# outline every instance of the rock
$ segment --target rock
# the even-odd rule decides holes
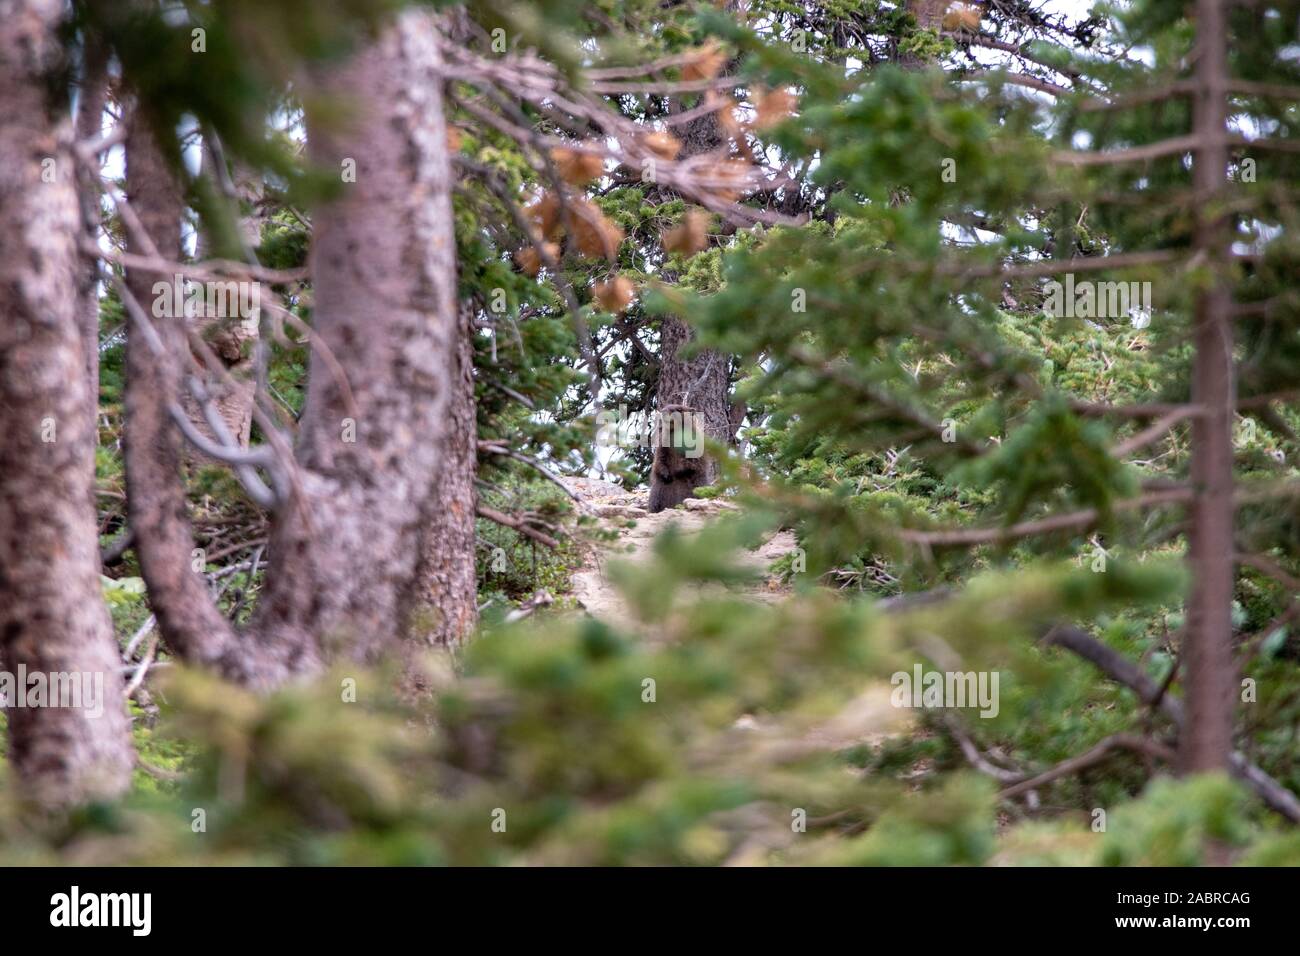
[[[592,507],[597,516],[604,518],[616,518],[639,519],[647,517],[646,509],[630,505],[610,504],[597,504]]]
[[[716,513],[726,510],[737,510],[738,506],[732,502],[721,498],[702,499],[698,498],[687,498],[681,503],[684,509],[690,511]]]
[[[567,488],[582,497],[590,499],[595,498],[621,496],[629,493],[620,485],[599,479],[576,476],[560,476],[561,483]]]

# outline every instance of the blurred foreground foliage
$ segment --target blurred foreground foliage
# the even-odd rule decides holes
[[[996,782],[972,769],[954,725],[989,759],[1032,775],[1135,727],[1168,745],[1170,727],[1086,663],[1035,642],[1049,623],[1076,620],[1158,682],[1169,678],[1179,652],[1182,528],[1165,512],[1112,521],[1111,507],[1143,486],[1186,476],[1189,445],[1177,432],[1137,457],[1107,453],[1142,428],[1070,415],[1071,400],[1127,404],[1185,398],[1192,272],[1155,266],[1126,274],[1152,284],[1157,316],[1067,320],[1048,313],[1039,281],[990,281],[978,267],[1186,243],[1183,158],[1086,179],[1052,171],[1047,153],[1089,132],[1095,149],[1184,133],[1182,107],[1088,114],[950,83],[937,71],[893,70],[862,46],[840,49],[863,30],[813,29],[806,57],[785,44],[804,11],[766,0],[750,5],[767,37],[715,9],[632,0],[612,6],[632,28],[609,37],[601,5],[475,4],[474,11],[571,66],[570,21],[584,15],[609,61],[643,62],[721,35],[747,78],[801,89],[798,112],[763,143],[809,174],[787,199],[810,223],[723,233],[695,257],[663,254],[655,237],[684,218],[689,206],[631,179],[602,186],[598,207],[627,234],[616,269],[639,282],[674,272],[675,286],[645,293],[620,320],[594,311],[588,289],[611,265],[568,260],[564,274],[598,343],[609,345],[607,397],[644,411],[655,386],[652,364],[612,340],[639,325],[653,347],[658,316],[678,311],[706,344],[736,357],[747,455],[711,494],[737,494],[751,515],[691,539],[664,535],[656,564],[616,574],[651,640],[572,615],[562,606],[506,628],[502,614],[544,588],[562,597],[581,547],[546,551],[512,531],[480,520],[479,584],[485,631],[457,655],[427,660],[428,699],[399,699],[397,671],[344,671],[262,698],[166,663],[134,714],[142,766],[129,799],[63,820],[33,821],[0,778],[0,863],[1187,865],[1221,861],[1300,864],[1300,841],[1233,781],[1211,777],[1173,781],[1127,750],[1039,788],[1036,802],[998,799]],[[479,436],[577,474],[590,464],[588,405],[568,306],[556,289],[513,268],[504,206],[470,176],[455,197],[462,295],[482,318],[474,337]],[[264,140],[261,118],[274,107],[252,65],[340,55],[332,40],[389,5],[314,4],[334,16],[257,59],[217,30],[205,72],[192,72],[179,26],[108,18],[130,73],[151,72],[163,114],[191,111],[248,163],[284,177],[283,207],[320,187]],[[1241,576],[1233,615],[1258,700],[1243,715],[1237,746],[1284,785],[1300,791],[1300,671],[1290,623],[1274,624],[1295,595],[1250,569]],[[1271,308],[1240,317],[1244,395],[1292,386],[1296,358],[1293,219],[1254,207],[1277,236],[1236,296]],[[1108,13],[1110,38],[1153,51],[1153,64],[1048,48],[1109,93],[1165,82],[1185,68],[1190,26],[1179,7],[1158,1]],[[1001,674],[997,716],[892,708],[889,677],[917,664]],[[121,307],[104,299],[99,483],[105,545],[124,527],[120,457]],[[987,527],[1079,508],[1097,508],[1099,528],[935,554],[899,547],[899,528]],[[191,511],[208,556],[259,540],[263,521],[226,475],[191,474]],[[728,593],[747,576],[732,556],[776,524],[794,530],[808,567],[783,559],[796,597],[768,608]],[[511,458],[483,453],[481,502],[557,524],[568,509],[562,493]],[[1245,419],[1236,450],[1239,481],[1295,476],[1297,416],[1284,406],[1272,421]],[[525,150],[456,107],[461,158],[498,176],[522,202],[540,183]],[[1295,84],[1284,49],[1298,20],[1276,16],[1275,27],[1235,31],[1236,74]],[[824,7],[828,18],[869,18],[881,40],[926,60],[952,48],[895,7]],[[1264,507],[1241,511],[1242,543],[1296,571],[1296,514]],[[105,588],[123,642],[148,620],[130,553]],[[309,236],[280,208],[262,227],[266,265],[299,265]],[[300,408],[307,349],[276,346],[269,379],[289,412]],[[306,23],[305,5],[231,3],[189,4],[217,27],[229,10]],[[262,574],[255,566],[216,583],[226,612],[250,606]],[[887,612],[876,602],[928,588],[948,599]],[[644,122],[661,121],[669,104],[621,98],[619,109]],[[1285,187],[1296,173],[1285,153],[1268,160],[1273,186]],[[252,20],[249,35],[279,37],[284,26]],[[976,463],[958,453],[991,440],[999,446]],[[630,454],[620,465],[644,478],[648,461]]]
[[[815,592],[770,608],[743,601],[725,590],[739,576],[729,557],[753,527],[723,523],[700,534],[690,571],[666,571],[678,559],[672,539],[661,540],[653,573],[679,582],[657,616],[659,640],[644,641],[568,612],[487,631],[457,656],[439,655],[420,662],[431,693],[415,701],[395,696],[396,670],[336,670],[319,680],[260,697],[197,672],[173,668],[155,684],[162,720],[140,736],[143,770],[133,795],[119,805],[90,807],[71,819],[35,823],[10,802],[0,810],[0,857],[5,863],[388,864],[771,864],[1194,863],[1217,843],[1243,860],[1300,863],[1300,847],[1225,779],[1159,780],[1145,789],[1137,758],[1119,754],[1101,773],[1044,787],[1042,799],[1114,807],[1106,832],[1094,832],[1078,810],[1045,822],[999,817],[994,785],[970,771],[929,724],[938,714],[891,706],[889,676],[925,654],[960,660],[963,669],[999,669],[1004,679],[998,716],[977,722],[1047,762],[1137,718],[1132,694],[1103,686],[1076,660],[1036,649],[1033,638],[1046,623],[1079,608],[1154,606],[1178,594],[1183,577],[1175,565],[1151,560],[1101,575],[1060,564],[1017,574],[981,574],[951,602],[886,614],[871,600]]]

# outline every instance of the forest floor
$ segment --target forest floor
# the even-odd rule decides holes
[[[616,626],[637,630],[635,617],[608,573],[611,561],[626,561],[634,567],[649,565],[655,538],[673,524],[681,534],[691,536],[736,507],[724,499],[687,499],[681,506],[651,515],[646,509],[647,491],[629,491],[614,483],[588,478],[563,478],[564,484],[576,495],[583,509],[617,537],[591,546],[581,567],[572,577],[572,597],[588,614]],[[736,592],[757,601],[770,602],[781,599],[791,590],[770,571],[772,564],[798,546],[793,532],[782,530],[768,535],[760,546],[740,556],[740,563],[756,572],[757,582]]]

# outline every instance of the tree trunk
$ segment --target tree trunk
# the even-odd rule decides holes
[[[693,331],[680,317],[665,314],[660,321],[660,363],[656,394],[656,407],[661,415],[670,409],[683,409],[682,414],[692,413],[706,437],[725,445],[731,442],[736,431],[731,425],[730,378],[730,357],[714,350],[702,350],[687,359],[679,353],[693,338]],[[648,510],[653,513],[672,507],[691,496],[694,488],[713,484],[718,475],[717,461],[709,454],[691,460],[671,448],[656,445],[654,461],[651,472]],[[707,114],[683,125],[681,159],[703,154],[724,147],[726,140],[714,114]],[[658,439],[660,429],[654,429]]]
[[[298,432],[299,489],[273,528],[269,552],[275,573],[270,575],[254,621],[273,644],[322,640],[326,656],[370,662],[396,649],[415,601],[415,571],[422,541],[420,525],[442,459],[459,337],[451,182],[434,19],[425,11],[402,12],[377,41],[323,78],[317,92],[349,107],[342,126],[314,114],[308,116],[309,151],[322,169],[343,170],[355,163],[355,182],[343,182],[339,196],[316,210],[311,265],[314,288],[313,335],[343,363],[352,401],[313,348],[306,401]]]
[[[1227,174],[1227,80],[1226,26],[1223,0],[1196,0],[1197,47],[1194,131],[1199,141],[1195,155],[1194,180],[1198,218],[1195,235],[1196,249],[1216,274],[1211,286],[1199,294],[1195,307],[1193,401],[1204,410],[1193,422],[1191,476],[1195,495],[1191,507],[1189,558],[1193,581],[1187,607],[1187,628],[1183,654],[1188,720],[1182,736],[1180,759],[1185,772],[1227,769],[1231,753],[1234,710],[1234,674],[1231,611],[1234,590],[1233,421],[1235,390],[1231,293],[1226,270],[1231,241],[1230,222],[1218,207]]]
[[[679,352],[693,337],[690,328],[676,316],[663,316],[660,329],[661,346],[659,378],[656,395],[661,424],[655,431],[657,443],[666,436],[664,422],[675,420],[675,415],[690,416],[705,438],[727,446],[734,435],[730,420],[732,408],[729,396],[729,356],[717,351],[703,350],[689,358],[680,357]],[[691,496],[693,489],[714,483],[718,475],[717,461],[708,453],[692,459],[663,443],[656,444],[648,509],[652,513],[672,507]]]
[[[196,561],[182,470],[184,448],[181,434],[170,417],[169,404],[179,401],[192,360],[184,316],[150,316],[165,353],[157,356],[135,322],[128,326],[126,353],[125,428],[124,452],[129,522],[160,635],[173,653],[191,663],[211,667],[230,677],[259,684],[261,668],[254,665],[248,648],[237,648],[234,632],[211,599],[202,576],[203,559]],[[181,258],[182,193],[175,166],[165,157],[146,117],[138,113],[130,119],[126,150],[126,189],[132,207],[160,255],[174,262]],[[130,293],[146,312],[150,311],[154,283],[172,278],[130,269],[125,280]],[[131,251],[143,255],[146,250],[133,234],[128,239]]]
[[[907,0],[906,9],[913,17],[919,30],[941,32],[944,16],[954,0]],[[933,63],[928,58],[912,53],[903,53],[898,56],[898,64],[906,69],[923,69]]]
[[[417,603],[411,619],[411,635],[418,644],[456,646],[469,636],[477,621],[477,590],[475,538],[477,443],[477,426],[473,376],[472,315],[469,309],[462,309],[452,379],[452,391],[446,417],[447,433],[441,445],[443,455],[436,484],[422,522],[424,539],[417,579]]]
[[[0,434],[0,653],[10,674],[67,678],[77,683],[81,701],[47,699],[48,706],[9,706],[6,713],[10,738],[9,756],[26,795],[46,806],[71,805],[120,793],[128,786],[134,760],[124,702],[120,653],[101,594],[94,504],[95,400],[87,379],[84,336],[77,309],[78,280],[85,268],[76,246],[82,221],[68,146],[72,130],[64,109],[53,101],[51,78],[58,67],[58,31],[64,6],[59,0],[0,0],[0,213]],[[57,159],[53,181],[41,177],[48,159]]]
[[[75,123],[75,136],[78,141],[93,140],[101,134],[103,115],[108,97],[108,54],[103,44],[91,34],[86,36],[81,75],[80,92]],[[84,255],[77,292],[77,311],[85,345],[86,368],[94,403],[98,403],[99,383],[99,312],[98,286],[100,275],[98,259]],[[97,239],[101,218],[101,195],[99,185],[92,173],[79,168],[79,191],[83,234],[93,240]]]
[[[340,194],[316,209],[311,264],[315,301],[312,354],[305,405],[298,428],[291,496],[273,518],[266,585],[247,633],[237,634],[220,615],[189,563],[194,540],[185,518],[176,431],[167,419],[169,402],[179,399],[178,372],[189,351],[175,334],[167,342],[169,361],[158,363],[139,345],[128,388],[129,494],[142,568],[163,639],[176,655],[253,686],[271,687],[297,674],[319,672],[333,658],[369,663],[401,655],[414,601],[421,521],[440,462],[458,338],[450,167],[442,105],[440,61],[431,14],[412,9],[397,16],[375,41],[318,80],[315,99],[347,107],[341,123],[337,111],[307,117],[311,153],[321,168],[345,170],[355,163],[355,182],[343,177]],[[145,178],[164,182],[137,158],[140,219],[151,205],[160,211],[149,230],[162,229],[169,245],[180,202],[174,183],[150,200]],[[318,354],[324,348],[339,362],[344,380]]]

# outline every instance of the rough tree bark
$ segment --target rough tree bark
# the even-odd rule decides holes
[[[296,454],[301,489],[273,527],[269,552],[274,565],[253,623],[277,642],[324,641],[326,654],[371,663],[398,644],[412,606],[422,517],[441,460],[459,329],[451,180],[434,18],[424,11],[403,12],[379,39],[323,78],[318,92],[349,109],[343,125],[307,115],[311,157],[323,169],[341,170],[355,161],[356,179],[315,212],[311,266],[314,300],[313,335],[340,360],[349,380],[352,404],[314,348],[305,405],[299,424]]]
[[[85,349],[77,307],[77,285],[84,266],[77,249],[81,218],[69,148],[72,129],[65,104],[55,103],[52,82],[60,53],[57,35],[65,5],[57,0],[0,0],[0,213],[0,447],[0,655],[10,673],[81,675],[82,706],[9,707],[6,713],[10,737],[9,756],[26,795],[44,806],[71,805],[120,793],[128,786],[134,760],[124,702],[120,654],[100,589],[94,503],[95,400],[85,373]],[[98,684],[103,690],[97,705],[84,696]],[[41,177],[51,159],[55,176]]]
[[[108,99],[108,53],[103,43],[90,34],[86,39],[80,81],[80,92],[75,123],[75,135],[78,141],[94,140],[101,133],[103,115]],[[86,368],[92,394],[97,404],[99,388],[99,316],[98,285],[100,276],[98,259],[84,255],[77,291],[77,313],[85,343]],[[99,185],[85,168],[79,168],[79,192],[83,231],[89,238],[96,239],[101,220]]]
[[[660,362],[655,404],[659,411],[679,407],[691,410],[707,438],[725,444],[731,443],[736,429],[731,425],[732,405],[730,399],[730,357],[714,350],[700,350],[688,358],[680,352],[693,338],[693,330],[680,317],[665,314],[660,321]],[[718,478],[717,461],[710,454],[691,461],[664,449],[656,449],[655,463],[651,470],[649,511],[656,512],[672,507],[689,497],[695,487],[710,485]],[[681,159],[721,149],[727,142],[714,114],[707,114],[683,125]]]
[[[939,32],[942,28],[944,16],[954,0],[907,0],[906,9],[913,16],[918,29]],[[898,58],[899,65],[907,69],[922,69],[933,63],[929,58],[913,53],[901,53]]]
[[[1187,605],[1187,627],[1183,651],[1188,723],[1180,742],[1180,762],[1185,772],[1227,770],[1231,758],[1234,709],[1234,674],[1231,611],[1234,590],[1233,415],[1236,397],[1230,291],[1226,269],[1231,243],[1230,221],[1219,206],[1228,167],[1226,19],[1223,0],[1196,0],[1197,50],[1193,130],[1198,140],[1194,167],[1197,219],[1194,241],[1199,254],[1216,273],[1211,285],[1198,295],[1195,306],[1193,401],[1204,410],[1193,422],[1191,476],[1195,495],[1190,509],[1189,556],[1193,582]]]
[[[475,538],[477,447],[477,425],[473,375],[472,312],[462,308],[451,380],[452,390],[446,416],[446,435],[441,444],[442,457],[438,477],[423,519],[423,541],[417,579],[417,601],[410,623],[410,635],[419,645],[456,646],[469,636],[477,621],[477,589]]]
[[[311,266],[314,288],[313,347],[305,406],[298,426],[292,494],[273,518],[265,588],[246,633],[236,633],[218,613],[190,565],[193,539],[184,519],[184,496],[167,421],[167,403],[180,393],[175,378],[158,380],[139,370],[129,389],[140,402],[128,411],[128,429],[165,451],[127,459],[142,520],[132,519],[144,575],[163,639],[180,658],[211,666],[229,678],[267,688],[340,659],[369,663],[405,651],[404,630],[414,599],[421,519],[439,466],[458,333],[450,170],[442,105],[440,61],[431,14],[411,9],[397,16],[375,40],[319,80],[315,94],[347,107],[344,121],[308,115],[310,150],[322,168],[356,168],[355,183],[342,178],[340,194],[316,209]],[[319,355],[323,347],[340,363],[342,378]],[[167,207],[164,220],[169,231],[175,210]],[[174,340],[170,354],[189,354]]]

